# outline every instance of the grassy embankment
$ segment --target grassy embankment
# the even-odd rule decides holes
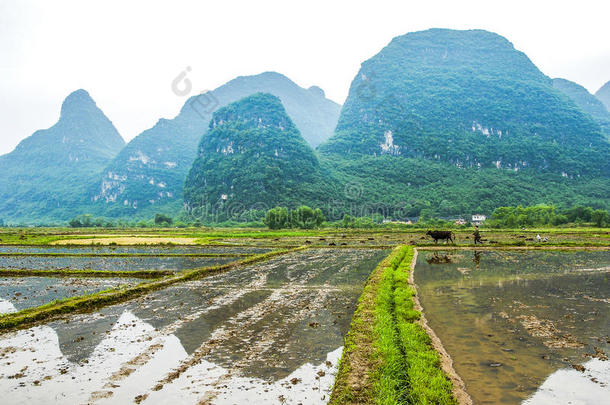
[[[306,247],[299,247],[294,249],[280,250],[256,255],[240,260],[220,265],[189,270],[157,280],[144,282],[131,286],[126,286],[85,295],[57,300],[41,306],[25,309],[11,314],[0,315],[0,331],[10,329],[21,328],[64,314],[75,312],[86,312],[97,308],[131,299],[151,291],[160,289],[181,282],[200,278],[210,274],[256,263],[289,253],[306,249]]]
[[[452,393],[452,384],[441,368],[440,356],[434,349],[430,338],[418,321],[421,315],[414,307],[413,297],[415,292],[408,283],[411,262],[414,252],[413,247],[401,246],[394,249],[392,253],[378,265],[371,275],[365,287],[352,321],[351,329],[346,338],[345,345],[330,403],[334,405],[349,404],[458,404]]]

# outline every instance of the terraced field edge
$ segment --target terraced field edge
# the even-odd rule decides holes
[[[84,295],[57,300],[37,307],[29,308],[9,314],[0,315],[0,331],[24,328],[34,324],[54,318],[61,315],[76,312],[86,312],[97,308],[131,299],[151,291],[161,289],[174,284],[203,277],[215,273],[264,261],[282,255],[307,249],[305,246],[292,249],[278,250],[256,255],[240,260],[220,265],[200,268],[182,272],[174,275],[151,281],[142,282],[132,286],[121,287]]]
[[[366,284],[353,317],[350,331],[346,337],[344,349],[330,401],[331,405],[356,404],[425,404],[456,405],[458,401],[453,393],[453,385],[449,377],[443,370],[440,357],[424,327],[420,322],[421,312],[416,309],[415,290],[409,283],[409,277],[415,252],[412,246],[399,246],[375,268]]]

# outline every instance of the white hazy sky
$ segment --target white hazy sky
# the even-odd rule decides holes
[[[163,117],[173,118],[187,97],[176,96],[171,89],[171,81],[188,66],[192,68],[188,76],[197,92],[217,87],[237,76],[272,70],[281,72],[305,88],[317,84],[326,91],[328,97],[342,104],[361,62],[374,55],[395,36],[432,27],[463,29],[481,28],[496,32],[506,37],[520,50],[524,51],[543,72],[552,77],[562,77],[578,82],[593,92],[610,79],[610,6],[606,1],[454,1],[354,1],[313,0],[305,1],[128,1],[0,0],[0,154],[9,152],[25,137],[56,122],[62,101],[72,90],[85,88],[128,141]]]

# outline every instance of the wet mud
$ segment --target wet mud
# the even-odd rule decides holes
[[[78,256],[0,256],[0,269],[7,269],[57,270],[65,269],[78,270],[104,270],[127,271],[150,270],[166,270],[177,271],[223,264],[237,259],[233,257],[192,257],[188,256],[176,257],[155,256],[137,257],[116,257],[80,255]]]
[[[195,404],[272,403],[327,403],[345,335],[362,288],[370,272],[388,252],[381,250],[347,250],[334,251],[323,249],[290,254],[265,262],[156,291],[132,301],[108,307],[91,314],[79,314],[38,327],[0,335],[0,395],[11,398],[12,403],[66,403],[66,398],[75,403],[191,403]]]
[[[136,284],[139,280],[127,278],[104,278],[106,279],[82,277],[77,278],[67,277],[63,278],[53,277],[27,277],[21,278],[9,277],[7,278],[0,278],[0,314],[12,312],[45,304],[58,299],[77,296],[88,293],[92,293],[125,285]]]
[[[610,364],[607,360],[610,346],[610,251],[553,251],[454,251],[420,252],[414,274],[419,290],[419,296],[429,323],[443,343],[475,404],[600,404],[610,398]]]

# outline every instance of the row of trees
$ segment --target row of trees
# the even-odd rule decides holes
[[[536,205],[527,207],[519,206],[500,207],[494,210],[492,216],[484,224],[489,227],[500,228],[514,228],[528,226],[559,226],[567,224],[605,226],[610,226],[610,213],[606,210],[583,206],[576,206],[569,208],[560,208],[550,205]],[[307,206],[301,206],[295,209],[291,209],[284,207],[277,207],[267,211],[261,221],[247,222],[242,221],[208,222],[216,226],[258,226],[265,225],[272,229],[286,229],[290,228],[309,229],[317,228],[327,221],[321,209],[314,209]],[[82,214],[72,219],[69,223],[71,227],[79,228],[84,227],[173,227],[202,226],[202,222],[198,220],[180,218],[176,219],[167,214],[157,213],[152,220],[135,222],[128,222],[121,220],[113,221],[106,218],[94,217],[90,214]],[[423,210],[416,223],[410,225],[406,225],[394,222],[384,222],[384,216],[378,213],[365,216],[344,215],[342,220],[328,222],[327,225],[342,228],[371,228],[405,226],[410,227],[457,227],[453,221],[438,218],[429,210]]]
[[[69,221],[69,225],[74,228],[89,227],[113,227],[114,223],[111,221],[104,218],[98,217],[94,217],[90,214],[81,214]]]
[[[324,222],[325,218],[322,212],[319,208],[313,209],[307,206],[301,206],[293,210],[291,210],[285,207],[278,207],[268,210],[265,216],[264,223],[271,229],[284,229],[288,228],[313,229],[321,226]]]
[[[599,209],[594,209],[590,207],[578,206],[566,209],[557,209],[556,207],[548,205],[537,205],[528,207],[517,206],[511,207],[499,207],[493,213],[491,219],[486,222],[487,226],[499,228],[511,228],[527,226],[544,226],[551,225],[556,226],[571,223],[581,224],[588,223],[592,223],[599,227],[610,225],[610,216],[607,210]]]
[[[138,221],[116,220],[100,217],[95,217],[90,214],[82,214],[75,217],[69,221],[70,227],[77,228],[88,228],[93,227],[108,228],[143,227],[151,227],[155,226],[160,227],[174,226],[179,227],[187,227],[189,224],[179,221],[175,221],[171,216],[157,212],[153,220],[140,220]]]

